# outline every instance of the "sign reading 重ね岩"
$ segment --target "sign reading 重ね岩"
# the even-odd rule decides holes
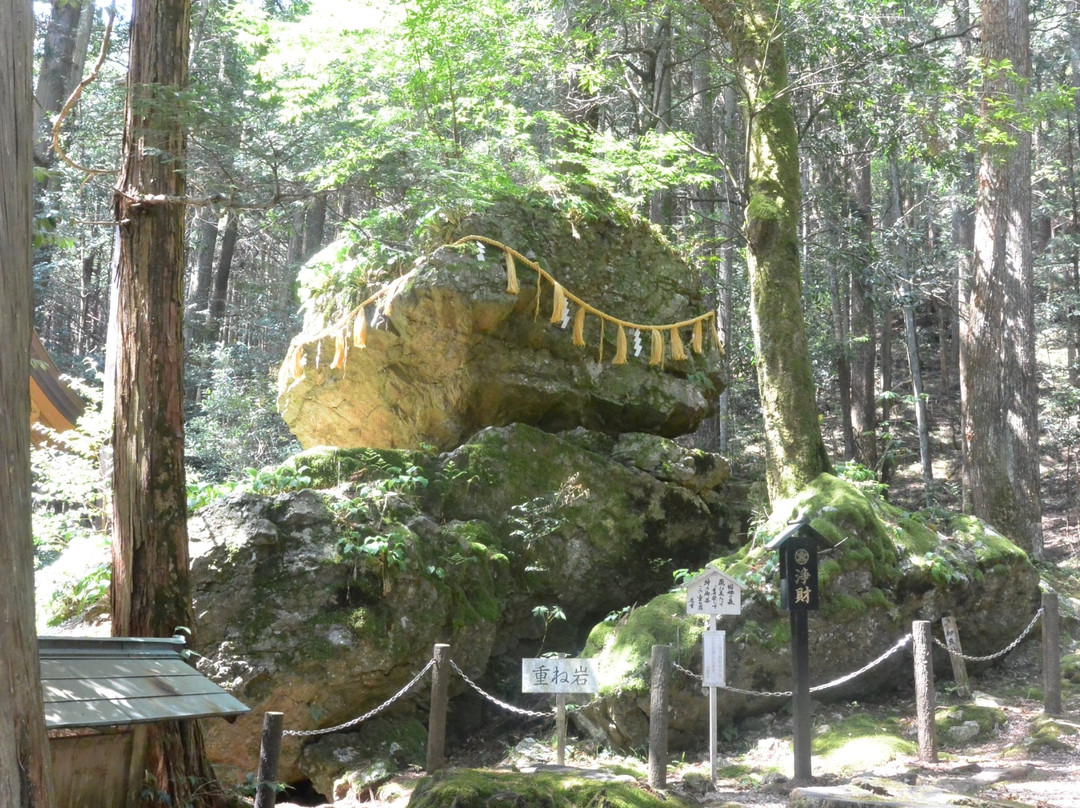
[[[690,580],[686,585],[687,614],[732,615],[741,614],[741,597],[742,585],[733,578],[710,565],[703,573]]]
[[[522,658],[522,691],[528,693],[597,693],[599,688],[593,659],[577,658],[553,658]]]

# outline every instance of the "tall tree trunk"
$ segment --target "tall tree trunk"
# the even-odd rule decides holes
[[[72,67],[63,93],[64,101],[69,98],[83,78],[96,9],[95,0],[83,0],[72,56]]]
[[[751,318],[764,423],[766,451],[766,479],[769,496],[774,502],[796,492],[831,467],[820,429],[801,300],[801,276],[797,233],[800,203],[798,137],[788,87],[786,58],[776,0],[699,0],[730,42],[736,75],[743,92],[747,118],[747,183],[745,219],[751,295]]]
[[[891,307],[882,312],[880,320],[880,362],[882,387],[880,423],[884,432],[885,442],[884,451],[879,462],[880,471],[879,478],[886,485],[890,484],[895,468],[893,453],[889,444],[892,440],[892,428],[891,423],[893,395],[893,338],[892,329],[893,313]]]
[[[0,111],[0,151],[5,163],[0,175],[0,345],[5,346],[0,364],[0,592],[0,767],[0,805],[16,808],[49,808],[53,803],[50,755],[46,735],[35,622],[33,544],[31,526],[30,415],[29,393],[32,295],[31,268],[33,132],[32,123],[33,20],[30,0],[0,0]]]
[[[305,225],[303,262],[305,262],[315,255],[323,246],[325,235],[325,226],[327,203],[325,194],[318,194],[312,200],[306,212]]]
[[[874,257],[871,167],[867,149],[862,155],[852,160],[849,168],[851,219],[853,223],[853,243],[854,263],[851,274],[850,306],[851,372],[851,418],[855,444],[855,460],[870,469],[877,470],[878,461],[875,384],[876,340],[874,308],[870,278],[871,266]]]
[[[223,233],[217,270],[215,274],[207,319],[207,337],[210,342],[217,342],[221,335],[226,309],[226,303],[230,284],[231,270],[238,235],[239,215],[238,211],[229,211]]]
[[[278,304],[282,312],[286,315],[291,314],[296,302],[296,283],[300,268],[303,262],[304,212],[300,205],[295,205],[290,217],[290,231],[287,250],[286,267],[280,278],[280,282],[278,294]]]
[[[738,207],[735,197],[739,191],[731,170],[724,173],[724,181],[720,184],[723,194],[721,223],[725,230],[722,251],[722,278],[718,311],[720,332],[723,343],[730,351],[732,346],[733,296],[736,253],[741,251],[736,211]],[[732,154],[744,154],[737,97],[734,87],[728,85],[724,92],[724,111],[721,128],[723,153]],[[730,434],[732,423],[730,412],[730,391],[726,387],[718,403],[718,416],[720,423],[719,452],[726,454],[730,452]],[[740,166],[735,170],[743,170],[745,166]]]
[[[829,288],[832,333],[834,346],[834,364],[836,373],[837,391],[840,402],[840,416],[844,459],[853,460],[855,456],[855,442],[851,409],[852,372],[850,358],[851,349],[850,338],[850,278],[852,267],[844,266],[839,262],[831,262],[826,269]],[[822,185],[828,189],[837,188],[842,197],[843,179],[826,164],[822,171]],[[815,206],[815,212],[820,221],[829,222],[836,219]],[[836,228],[831,228],[833,238],[838,242],[846,238],[846,234],[835,232]]]
[[[930,453],[928,416],[925,395],[923,387],[914,309],[915,301],[913,285],[910,275],[913,271],[908,248],[908,225],[901,192],[899,172],[896,157],[891,157],[889,166],[892,203],[885,223],[887,228],[895,229],[896,238],[897,263],[900,277],[897,283],[899,298],[904,319],[908,362],[911,376],[913,406],[915,411],[920,458],[924,488],[928,488],[933,479],[932,460]]]
[[[1071,215],[1067,231],[1072,237],[1072,245],[1068,259],[1071,290],[1075,298],[1080,298],[1080,192],[1077,165],[1080,146],[1080,0],[1070,0],[1069,4],[1071,24],[1069,37],[1071,74],[1074,107],[1067,129],[1068,138],[1067,159]],[[1080,388],[1080,306],[1074,306],[1067,313],[1067,337],[1069,369],[1069,379],[1072,386]]]
[[[51,146],[53,122],[50,117],[58,113],[67,97],[66,93],[72,74],[82,4],[81,0],[53,0],[50,17],[43,45],[42,58],[35,95],[37,103],[34,108],[35,132],[38,139],[35,150],[37,162],[42,165],[52,164]]]
[[[949,350],[950,375],[957,383],[955,388],[950,389],[950,401],[954,403],[959,395],[961,328],[961,313],[966,310],[968,291],[972,274],[972,258],[974,246],[974,179],[977,173],[974,157],[970,148],[957,149],[961,167],[953,184],[953,204],[951,212],[952,245],[956,256],[955,269],[949,288],[950,339]],[[957,86],[967,86],[972,80],[970,62],[973,38],[969,31],[970,23],[970,0],[954,0],[955,16],[955,60],[954,75]],[[958,144],[974,145],[974,134],[969,125],[957,122],[955,137]],[[954,425],[954,418],[950,416],[951,437],[953,445],[963,449],[962,433]],[[958,122],[975,112],[965,103],[962,115],[957,116]],[[967,488],[962,484],[961,498],[966,502]]]
[[[671,12],[670,11],[655,25],[653,49],[655,54],[652,70],[653,81],[651,106],[653,130],[661,135],[669,131],[671,122],[673,85],[672,42]],[[672,225],[674,217],[674,195],[669,187],[654,192],[650,201],[650,220],[666,228]]]
[[[93,331],[91,317],[92,297],[96,291],[95,277],[97,272],[96,263],[96,255],[92,252],[83,257],[82,264],[82,274],[80,292],[80,306],[78,327],[77,350],[83,354],[88,353],[92,341],[91,336]]]
[[[982,0],[981,59],[985,73],[981,94],[980,123],[986,130],[980,144],[979,186],[976,204],[974,274],[963,341],[963,395],[965,472],[972,511],[1038,559],[1042,554],[1037,381],[1030,226],[1031,216],[1031,134],[1012,123],[1012,114],[1025,112],[1030,71],[1030,38],[1028,8],[1025,0]],[[1015,72],[992,67],[1008,61]],[[1006,101],[1006,115],[998,114]]]
[[[119,244],[114,283],[113,335],[116,339],[114,376],[113,487],[114,516],[112,602],[113,634],[154,637],[171,636],[177,626],[192,626],[183,445],[183,295],[185,211],[181,199],[185,193],[183,112],[176,107],[175,98],[186,88],[190,0],[135,0],[133,7],[122,169],[113,201]],[[212,773],[205,757],[198,721],[152,725],[148,731],[146,767],[156,782],[156,805],[216,805]]]

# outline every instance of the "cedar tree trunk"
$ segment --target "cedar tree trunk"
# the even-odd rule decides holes
[[[832,470],[820,430],[801,300],[801,274],[797,234],[801,193],[800,188],[797,131],[788,89],[786,55],[775,0],[699,0],[729,41],[748,122],[747,141],[747,204],[745,212],[745,233],[749,249],[748,264],[751,292],[751,317],[766,443],[766,479],[769,496],[773,501],[793,494],[823,472]]]
[[[0,135],[0,280],[0,455],[0,671],[0,805],[13,808],[49,808],[52,804],[51,761],[46,736],[35,624],[30,459],[30,394],[32,190],[33,155],[32,70],[33,19],[30,0],[0,0]]]

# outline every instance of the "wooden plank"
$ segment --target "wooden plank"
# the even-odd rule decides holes
[[[177,657],[173,659],[154,659],[125,658],[77,658],[61,660],[55,659],[43,659],[41,663],[42,679],[115,678],[145,676],[149,674],[162,676],[200,674]]]
[[[147,676],[117,678],[55,679],[43,680],[44,702],[91,701],[103,699],[118,699],[196,695],[214,695],[222,692],[221,688],[193,670],[192,675],[163,677]]]
[[[45,716],[47,729],[71,727],[91,727],[145,723],[166,720],[235,715],[247,712],[247,707],[228,694],[223,693],[218,695],[182,696],[174,697],[152,697],[136,699],[85,701],[46,704]]]
[[[130,805],[132,787],[137,798],[141,780],[130,784],[129,767],[133,749],[133,733],[123,733],[50,739],[49,744],[53,765],[56,805],[86,808],[109,808]]]

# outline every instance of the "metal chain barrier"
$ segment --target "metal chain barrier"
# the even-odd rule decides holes
[[[404,687],[382,704],[366,713],[345,723],[332,727],[314,730],[286,730],[282,731],[283,736],[308,737],[334,733],[354,727],[373,717],[396,702],[412,689],[415,684],[436,664],[433,657],[423,669],[410,680]]]
[[[912,639],[912,634],[907,634],[902,637],[890,648],[862,668],[842,676],[830,682],[810,687],[810,693],[820,692],[843,684],[869,671],[908,645]],[[793,691],[757,691],[744,689],[731,686],[723,686],[719,689],[743,695],[758,697],[780,697],[784,698],[793,696]],[[703,681],[701,676],[673,662],[673,668],[690,677],[699,681]]]
[[[1015,648],[1032,630],[1045,611],[1040,607],[1026,628],[1022,631],[1020,635],[1007,646],[996,653],[984,656],[973,656],[962,653],[958,654],[963,660],[974,662],[982,662],[991,661],[1004,656]],[[944,642],[935,637],[932,641],[938,646],[947,650],[951,654],[953,653]]]
[[[508,711],[521,715],[532,717],[550,717],[555,715],[555,711],[550,711],[542,712],[529,710],[511,705],[498,699],[490,694],[486,692],[463,672],[456,662],[450,659],[450,664],[456,673],[461,676],[463,680],[481,696],[496,705]]]

